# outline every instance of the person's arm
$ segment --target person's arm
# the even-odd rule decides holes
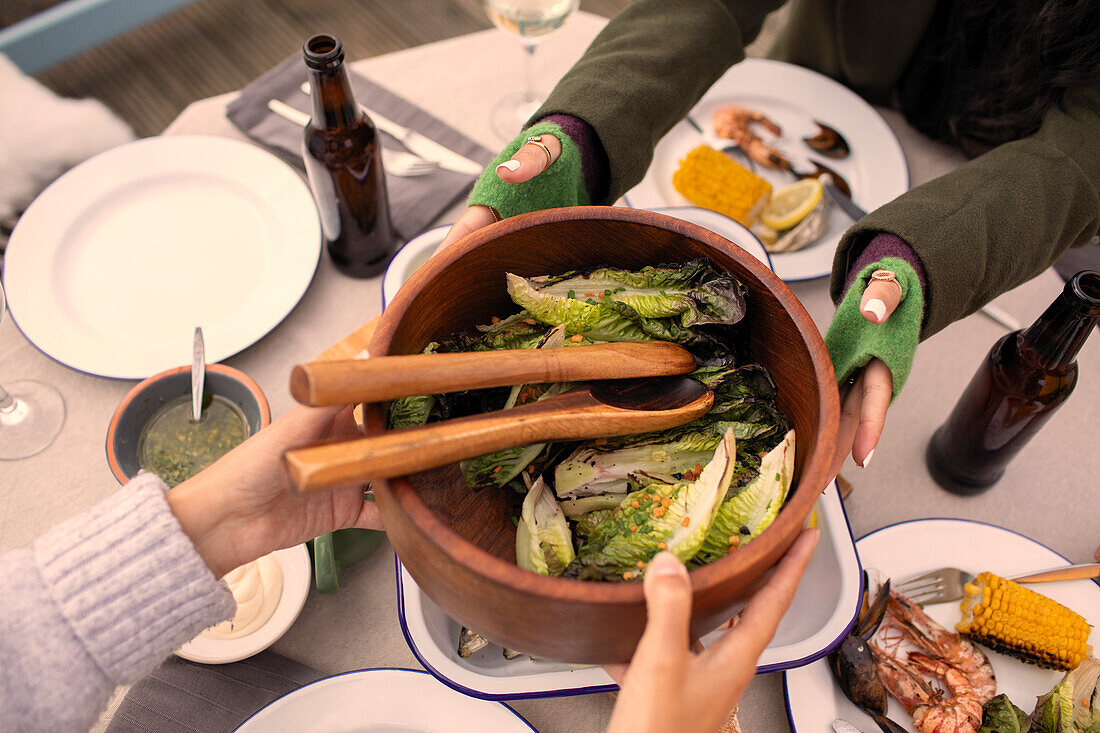
[[[169,490],[156,475],[142,473],[100,504],[54,528],[37,540],[33,550],[11,551],[0,556],[0,576],[7,585],[0,611],[0,718],[14,730],[88,729],[116,686],[136,681],[202,630],[233,616],[234,598],[220,578],[231,569],[269,553],[344,527],[381,528],[375,503],[364,500],[362,485],[300,496],[292,493],[280,459],[287,448],[334,435],[357,434],[349,408],[295,408],[192,478]]]
[[[162,480],[151,474],[140,474],[109,499],[51,530],[37,540],[32,550],[14,550],[0,556],[0,574],[5,584],[5,601],[0,606],[0,717],[11,730],[88,730],[116,686],[134,681],[154,669],[168,654],[211,625],[230,617],[236,608],[230,591],[210,572],[169,509]]]
[[[834,259],[831,287],[833,298],[838,301],[854,259],[874,236],[884,231],[899,236],[913,249],[926,270],[925,313],[920,338],[926,338],[981,307],[998,295],[1038,275],[1070,247],[1084,245],[1100,228],[1100,87],[1070,91],[1061,106],[1049,111],[1039,131],[1030,137],[1000,146],[945,175],[910,191],[866,216],[844,236]]]
[[[783,4],[782,0],[637,0],[614,17],[592,43],[579,61],[563,76],[532,120],[540,120],[552,114],[566,114],[583,120],[594,130],[609,161],[609,183],[603,199],[592,203],[612,203],[644,177],[657,142],[677,123],[729,67],[745,58],[744,47],[757,37],[766,15]]]
[[[805,530],[788,551],[766,583],[754,595],[740,615],[739,622],[706,649],[693,652],[689,633],[692,591],[688,570],[673,554],[664,551],[653,558],[643,580],[648,616],[646,628],[629,665],[615,665],[604,668],[621,686],[607,733],[713,733],[725,722],[755,675],[758,658],[772,639],[780,621],[790,605],[819,537],[817,529]]]
[[[644,176],[656,144],[730,66],[744,59],[744,46],[756,37],[768,12],[782,5],[782,0],[638,0],[613,18],[558,84],[524,129],[494,160],[475,185],[468,200],[469,208],[455,223],[440,245],[440,250],[473,231],[508,216],[540,209],[594,203],[612,203]],[[524,142],[535,133],[547,149]]]

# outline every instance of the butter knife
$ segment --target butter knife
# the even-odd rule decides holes
[[[436,163],[440,168],[470,175],[479,175],[486,167],[458,153],[457,153],[416,131],[401,125],[387,118],[379,113],[360,104],[360,108],[368,115],[377,127],[399,141],[411,152],[425,159]],[[302,91],[309,93],[309,83],[302,85]]]
[[[835,733],[862,733],[862,731],[847,721],[838,718],[832,722],[832,726]]]
[[[837,187],[830,175],[824,174],[818,178],[822,183],[824,188],[831,198],[853,221],[857,221],[866,216],[866,212],[856,204]]]

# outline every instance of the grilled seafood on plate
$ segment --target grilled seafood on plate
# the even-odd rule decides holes
[[[884,622],[870,643],[880,678],[892,696],[899,700],[914,719],[914,726],[923,733],[977,733],[982,725],[982,706],[996,694],[996,680],[992,666],[985,654],[969,640],[939,625],[918,606],[899,594],[890,591]]]
[[[766,167],[789,172],[797,178],[818,178],[825,174],[831,175],[835,185],[848,197],[852,196],[851,189],[845,178],[833,169],[818,161],[811,159],[792,160],[792,157],[768,143],[752,129],[752,125],[759,125],[776,138],[782,136],[782,127],[760,112],[739,106],[726,106],[716,111],[711,121],[717,135],[731,140],[739,146],[750,159]]]
[[[879,674],[891,695],[898,699],[913,717],[914,727],[925,733],[977,733],[981,725],[983,714],[983,703],[967,676],[958,668],[919,652],[910,652],[904,662],[872,646],[879,663]],[[945,697],[944,691],[935,687],[926,680],[922,673],[941,681],[952,697]]]
[[[782,136],[782,128],[763,114],[757,111],[737,106],[727,106],[716,111],[713,118],[713,126],[719,136],[732,140],[753,160],[767,167],[784,170],[790,170],[790,162],[781,152],[764,142],[762,138],[753,131],[752,125],[758,124],[776,137]]]
[[[829,657],[830,667],[846,696],[872,718],[884,732],[904,730],[886,716],[886,693],[899,701],[913,718],[913,726],[922,733],[978,733],[982,722],[983,705],[996,694],[996,681],[992,666],[983,652],[971,641],[939,625],[918,606],[890,589],[890,582],[873,569],[865,572],[863,608],[851,635]]]

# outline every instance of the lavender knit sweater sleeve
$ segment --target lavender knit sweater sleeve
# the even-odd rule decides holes
[[[7,730],[88,730],[116,686],[133,682],[153,670],[164,658],[203,629],[230,617],[236,606],[226,585],[215,579],[180,528],[164,497],[165,485],[153,474],[141,474],[104,502],[63,523],[38,539],[32,550],[14,550],[0,555],[0,575],[7,589],[0,607],[0,719]]]

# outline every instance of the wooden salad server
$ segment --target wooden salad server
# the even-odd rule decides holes
[[[291,395],[300,403],[315,406],[384,401],[401,397],[523,384],[570,382],[681,375],[696,369],[695,360],[687,350],[677,344],[657,341],[578,345],[565,348],[500,350],[490,351],[386,356],[352,360],[316,361],[294,366],[290,382]]]
[[[334,488],[343,485],[411,474],[511,447],[548,441],[589,439],[662,430],[682,425],[705,414],[713,404],[714,395],[708,388],[688,376],[595,382],[579,386],[558,395],[517,407],[387,432],[376,436],[333,442],[321,442],[285,451],[284,462],[293,484],[302,492]]]

